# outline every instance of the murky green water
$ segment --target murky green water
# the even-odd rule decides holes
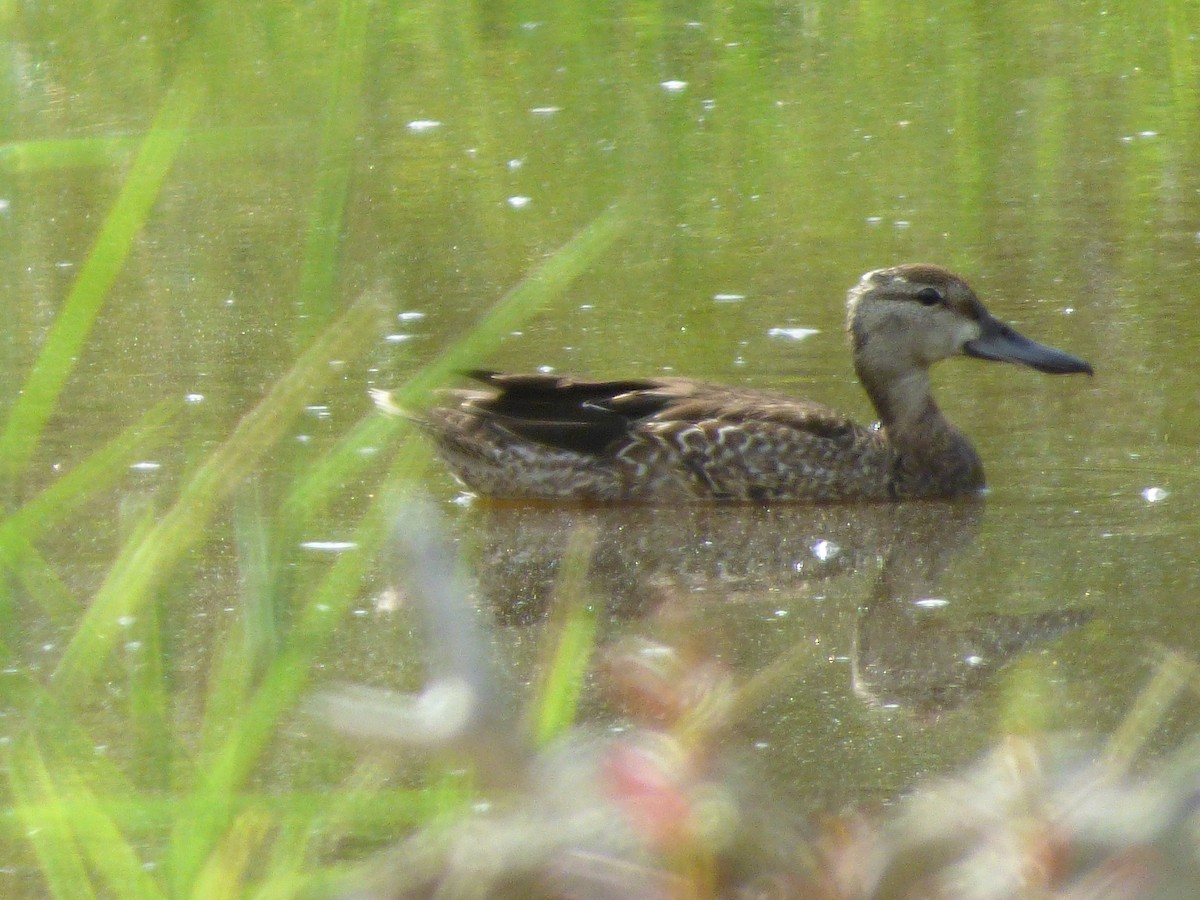
[[[91,252],[168,88],[188,71],[195,107],[178,154],[77,358],[29,471],[9,492],[11,507],[54,481],[162,398],[188,398],[166,437],[72,525],[36,540],[69,599],[83,609],[139,510],[167,507],[180,480],[227,434],[333,312],[369,288],[387,294],[390,318],[309,407],[257,478],[235,491],[234,508],[272,509],[281,485],[372,412],[366,388],[402,383],[577,231],[618,201],[627,206],[629,227],[612,249],[480,365],[608,376],[670,372],[803,394],[870,419],[842,337],[843,295],[863,270],[912,260],[944,263],[969,278],[992,311],[1031,336],[1089,359],[1094,379],[1060,378],[967,360],[943,364],[934,377],[940,405],[979,447],[993,488],[981,510],[492,510],[449,503],[459,490],[434,462],[427,482],[484,575],[484,603],[496,611],[497,640],[524,678],[537,656],[554,541],[580,520],[599,529],[595,599],[608,609],[600,634],[644,633],[707,644],[746,678],[791,649],[809,647],[736,739],[812,808],[895,796],[919,776],[971,757],[1004,728],[1042,725],[1105,732],[1122,719],[1159,644],[1200,656],[1197,461],[1200,234],[1200,12],[1193,3],[845,3],[645,5],[423,3],[365,8],[335,4],[213,7],[187,17],[139,8],[4,7],[0,166],[0,278],[8,317],[0,342],[0,401],[8,410]],[[239,595],[230,515],[163,588],[164,655],[184,725]],[[368,584],[317,676],[413,687],[421,662],[403,613],[377,609]],[[47,615],[29,579],[10,578],[5,616],[5,677],[49,673],[75,623]],[[343,486],[331,513],[298,541],[347,541],[381,476],[374,470]],[[96,741],[122,757],[123,691],[115,681],[95,712]],[[316,579],[329,552],[300,554],[292,579]],[[287,786],[296,774],[283,765],[262,779]]]

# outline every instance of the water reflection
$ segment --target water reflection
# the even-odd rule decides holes
[[[1125,853],[1149,840],[1168,846],[1181,805],[1153,785],[1128,779],[1116,766],[1027,739],[1004,742],[980,763],[952,778],[923,786],[886,818],[860,812],[808,823],[755,756],[727,737],[778,677],[739,679],[714,657],[640,639],[615,642],[596,679],[625,711],[618,729],[566,722],[543,741],[532,741],[510,713],[502,674],[493,664],[487,635],[467,600],[469,590],[430,510],[413,506],[398,518],[390,557],[427,637],[429,680],[416,696],[358,685],[323,691],[309,708],[344,733],[376,742],[402,757],[417,750],[471,761],[483,792],[470,813],[419,825],[343,881],[344,896],[363,898],[444,896],[549,897],[889,897],[965,895],[962,885],[978,886],[971,896],[1011,896],[1012,872],[1030,870],[1048,884],[1080,884],[1071,897],[1109,896],[1091,888]],[[738,539],[696,568],[686,550],[656,555],[663,577],[749,585],[751,595],[770,582],[782,558],[779,526],[794,525],[797,541],[828,533],[849,542],[847,558],[880,555],[870,600],[861,611],[856,645],[929,646],[902,614],[906,609],[939,610],[950,604],[925,592],[938,582],[950,559],[974,539],[983,505],[959,503],[851,509],[712,507],[679,520],[718,537],[723,526]],[[588,527],[609,550],[642,510],[489,509],[482,512],[528,551],[531,539],[562,538]],[[980,625],[980,631],[1002,636],[995,649],[1023,646],[1028,636],[1081,622],[1065,610],[1055,626],[1009,629]],[[1156,875],[1169,885],[1194,884],[1196,855],[1192,846],[1169,854],[1169,868]],[[679,547],[679,535],[663,525],[641,531],[642,546]],[[1051,844],[1010,839],[1011,831],[1033,822],[1056,833]],[[1128,884],[1142,886],[1150,880],[1135,866]],[[1125,815],[1129,803],[1150,815]],[[762,555],[747,551],[762,536]],[[1184,756],[1190,779],[1195,761]]]
[[[948,555],[960,547],[948,544],[932,552],[898,542],[888,552],[867,601],[858,608],[852,655],[853,692],[873,705],[908,708],[933,714],[964,703],[979,693],[1000,668],[1030,646],[1056,638],[1090,621],[1091,609],[1070,607],[1023,615],[979,613],[965,622],[947,615],[952,602],[938,595],[937,584]]]
[[[785,604],[801,615],[823,602],[834,585],[850,587],[855,610],[851,647],[851,687],[856,695],[874,705],[937,713],[975,697],[997,670],[1031,645],[1057,637],[1089,620],[1088,610],[1070,607],[1020,616],[978,612],[965,619],[955,604],[944,599],[938,585],[950,561],[976,539],[985,510],[981,501],[840,506],[687,505],[682,508],[622,507],[586,508],[480,504],[459,524],[479,540],[480,592],[500,625],[531,626],[544,621],[572,534],[583,527],[595,534],[587,584],[613,619],[641,618],[661,612],[667,605],[696,615],[737,604],[770,612]],[[805,620],[795,626],[807,636],[823,626]]]

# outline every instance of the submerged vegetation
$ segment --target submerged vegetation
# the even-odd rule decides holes
[[[597,313],[627,320],[636,337],[620,361],[714,372],[742,365],[704,334],[760,334],[780,311],[724,293],[726,280],[835,332],[839,315],[816,303],[868,266],[927,256],[989,274],[1017,296],[1065,280],[1114,308],[1075,317],[1104,346],[1161,380],[1166,368],[1147,334],[1194,336],[1194,316],[1157,328],[1158,308],[1127,311],[1106,283],[1150,281],[1159,297],[1188,297],[1200,207],[1198,15],[1193,3],[1079,5],[1062,14],[1005,4],[741,3],[685,15],[662,8],[343,0],[310,4],[0,5],[10,58],[0,115],[0,279],[6,303],[0,412],[0,584],[0,895],[73,897],[319,897],[369,883],[382,892],[496,888],[514,874],[503,856],[489,872],[453,868],[481,839],[536,843],[516,882],[702,897],[738,887],[836,897],[954,895],[999,834],[1013,864],[1044,890],[1111,885],[1137,894],[1150,859],[1185,882],[1195,875],[1192,665],[1165,651],[1142,701],[1112,701],[1097,720],[1116,736],[1064,754],[1036,735],[1068,691],[1032,665],[1013,674],[996,719],[1026,736],[884,818],[867,812],[812,822],[781,798],[741,792],[747,781],[773,795],[775,774],[744,767],[725,739],[779,690],[797,657],[825,657],[812,642],[781,648],[766,671],[736,674],[699,640],[657,643],[638,633],[608,647],[607,594],[587,574],[595,534],[573,536],[540,644],[494,678],[504,718],[473,743],[436,715],[425,740],[400,687],[417,690],[444,643],[414,634],[407,594],[430,560],[387,569],[396,519],[408,519],[430,455],[400,420],[373,413],[365,390],[386,385],[400,405],[418,408],[455,372],[488,359],[547,308],[559,316],[533,337],[598,375],[616,362],[610,338],[582,341]],[[1137,422],[1084,422],[1080,440],[1112,440],[1103,496],[1125,493],[1133,437],[1196,445],[1191,382],[1178,400],[1144,401]],[[918,782],[926,761],[901,743],[881,751],[875,795],[891,798]],[[963,822],[991,788],[1014,799],[1009,816],[957,843],[923,825]],[[543,813],[551,793],[623,846],[596,842]],[[1109,597],[1146,572],[1096,566],[1095,592]],[[851,564],[815,544],[804,579]],[[419,336],[396,328],[431,309],[440,321]],[[573,794],[603,768],[609,796]],[[381,638],[362,646],[345,637],[364,620]],[[1048,561],[1062,573],[1082,565],[1057,545]],[[1194,473],[1168,456],[1157,472],[1183,481]],[[1060,634],[1088,620],[1091,610],[1057,621]],[[630,542],[631,567],[654,553]],[[1116,650],[1127,667],[1145,644]],[[366,683],[338,694],[331,680]]]

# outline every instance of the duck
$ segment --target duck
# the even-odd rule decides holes
[[[412,419],[429,435],[453,474],[473,493],[498,500],[596,503],[710,501],[787,502],[888,501],[953,498],[981,493],[986,485],[983,464],[971,441],[942,414],[931,391],[930,368],[956,355],[1022,365],[1047,374],[1093,373],[1092,365],[1080,358],[1026,337],[991,315],[965,280],[938,264],[909,263],[867,272],[848,292],[846,321],[855,372],[879,419],[868,427],[820,403],[772,392],[717,385],[678,376],[599,381],[552,374],[507,374],[483,369],[465,373],[484,387],[443,391],[443,402]]]

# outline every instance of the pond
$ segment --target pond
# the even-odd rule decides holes
[[[626,638],[650,638],[715,660],[741,684],[788,660],[724,739],[805,815],[893,801],[923,779],[972,761],[1001,735],[1045,729],[1108,735],[1126,718],[1163,647],[1200,657],[1197,347],[1200,343],[1200,9],[1186,2],[1083,4],[827,2],[713,4],[451,3],[5,7],[4,142],[0,146],[0,273],[10,317],[0,339],[0,459],[6,503],[0,735],[7,783],[0,894],[38,896],[88,876],[51,849],[76,844],[91,859],[125,846],[144,887],[201,885],[229,835],[247,829],[272,860],[360,858],[412,824],[412,804],[355,818],[349,801],[322,813],[320,797],[364,769],[364,751],[302,711],[310,692],[344,681],[416,691],[432,653],[387,561],[388,531],[414,493],[432,501],[475,583],[487,639],[508,668],[514,705],[527,704],[561,629],[553,590],[571,534],[589,534],[591,561],[583,586],[597,659]],[[520,507],[465,498],[424,437],[375,411],[367,390],[396,388],[414,410],[472,366],[609,378],[671,374],[804,396],[871,422],[844,337],[845,294],[864,271],[905,262],[942,263],[967,278],[992,312],[1030,336],[1088,359],[1095,377],[1054,378],[1000,364],[954,359],[933,370],[937,402],[984,458],[990,489],[981,502],[868,506]],[[619,721],[598,666],[586,669],[577,714],[599,728]],[[1195,730],[1197,703],[1185,699],[1153,734],[1147,753],[1166,751]],[[342,855],[286,836],[341,814]],[[402,793],[436,780],[408,757],[381,783]],[[71,832],[71,815],[95,825],[90,839]]]

